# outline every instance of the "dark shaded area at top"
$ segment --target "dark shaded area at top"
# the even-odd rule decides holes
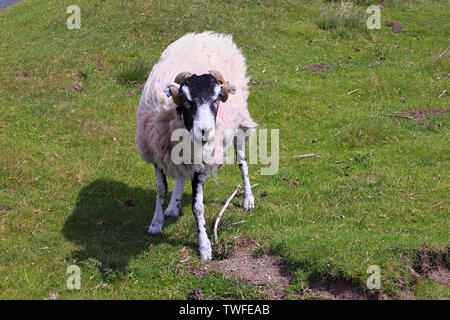
[[[4,9],[16,3],[22,1],[20,0],[0,0],[0,10]]]
[[[188,242],[172,236],[164,231],[160,234],[155,236],[148,235],[147,230],[151,221],[154,209],[156,196],[153,189],[147,190],[131,187],[121,182],[104,179],[99,179],[85,186],[79,193],[75,207],[72,213],[67,219],[61,231],[66,239],[81,246],[80,250],[73,251],[68,258],[97,269],[103,274],[105,280],[114,275],[122,275],[127,273],[127,266],[130,259],[149,250],[150,246],[156,247],[161,244],[166,243],[174,246],[179,245],[196,248],[196,242]],[[182,201],[184,207],[190,203],[190,195],[184,195]],[[165,221],[165,227],[177,221],[173,219]],[[171,198],[169,193],[166,198]]]

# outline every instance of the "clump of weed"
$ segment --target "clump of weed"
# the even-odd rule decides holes
[[[366,18],[360,10],[351,3],[343,2],[339,4],[333,3],[323,8],[319,17],[316,21],[317,26],[321,29],[325,30],[334,29],[340,30],[349,29],[365,29],[365,24]]]
[[[252,257],[255,258],[259,258],[263,256],[265,253],[266,255],[266,248],[262,246],[260,246],[256,247],[256,248],[252,250]]]
[[[372,157],[372,153],[367,153],[362,151],[358,151],[354,156],[353,158],[355,162],[360,164],[364,166],[364,167],[368,167],[370,163]]]
[[[80,69],[78,73],[80,77],[86,80],[93,75],[95,71],[95,67],[90,65],[81,70]]]
[[[219,239],[218,243],[213,246],[213,255],[214,259],[219,260],[227,259],[234,250],[235,248],[235,241],[231,239]]]
[[[93,258],[89,258],[79,263],[84,265],[88,268],[95,271],[99,271],[102,275],[104,282],[112,282],[122,277],[126,272],[125,264],[115,258],[105,256],[101,260]]]
[[[145,82],[148,76],[150,70],[150,66],[142,60],[138,60],[131,64],[127,65],[123,65],[119,73],[118,74],[118,78],[119,82],[125,85],[136,86],[140,84]]]

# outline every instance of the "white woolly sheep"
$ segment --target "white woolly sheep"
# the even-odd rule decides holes
[[[230,144],[229,140],[234,142],[237,158],[243,179],[244,195],[244,209],[249,210],[254,208],[254,199],[250,186],[248,174],[248,164],[245,154],[245,146],[234,137],[234,141],[229,139],[230,131],[233,135],[240,129],[245,131],[258,125],[251,119],[247,108],[248,82],[245,60],[240,50],[232,40],[232,36],[210,32],[187,34],[168,46],[161,56],[159,62],[154,65],[145,85],[139,104],[137,115],[136,146],[143,160],[155,164],[156,186],[156,208],[149,230],[149,234],[157,234],[161,232],[165,218],[178,217],[181,207],[181,201],[185,180],[192,179],[192,209],[197,222],[200,255],[202,260],[212,260],[211,244],[206,233],[203,202],[203,184],[208,173],[218,167],[214,164],[200,163],[173,163],[172,151],[177,142],[172,141],[172,133],[178,129],[188,130],[192,142],[202,145],[203,149],[213,153],[224,154]],[[167,191],[166,175],[175,179],[174,189],[167,209],[163,211],[164,202]],[[234,82],[232,84],[224,79]]]

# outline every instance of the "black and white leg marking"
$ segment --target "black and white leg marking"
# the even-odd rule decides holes
[[[248,163],[247,159],[245,155],[245,145],[237,142],[239,139],[235,139],[234,143],[237,159],[238,164],[241,171],[243,182],[244,195],[244,199],[243,206],[245,210],[250,210],[254,208],[254,197],[252,193],[248,173]]]
[[[183,180],[176,179],[175,182],[173,191],[171,197],[170,202],[167,208],[164,213],[165,218],[176,218],[179,216],[181,209],[181,203],[182,197],[185,181]]]
[[[159,169],[155,165],[156,187],[156,205],[154,215],[150,226],[148,232],[150,234],[155,235],[160,233],[162,229],[164,222],[164,218],[163,209],[165,198],[167,191],[167,183],[165,174]]]
[[[193,213],[196,219],[198,232],[199,249],[201,260],[212,260],[212,253],[211,244],[206,232],[206,223],[204,217],[203,194],[203,184],[206,178],[206,173],[195,173],[192,182],[192,196],[193,194],[192,207]]]

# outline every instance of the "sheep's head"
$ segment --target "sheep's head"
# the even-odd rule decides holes
[[[218,109],[220,101],[224,102],[227,101],[229,93],[234,93],[235,87],[224,80],[223,76],[217,71],[211,69],[210,73],[201,75],[193,75],[188,72],[183,72],[177,75],[173,83],[167,85],[166,90],[167,96],[172,96],[173,100],[177,106],[177,111],[182,117],[186,127],[190,134],[192,141],[197,141],[203,143],[213,140],[215,133],[215,126]]]

